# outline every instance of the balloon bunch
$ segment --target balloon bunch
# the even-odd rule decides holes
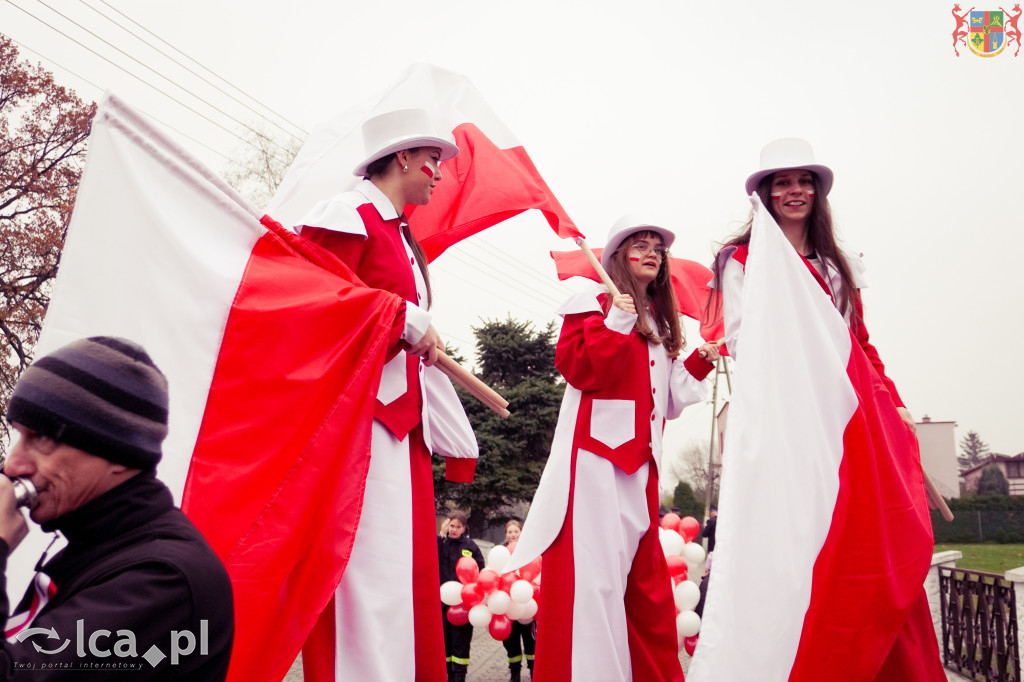
[[[691,516],[680,518],[676,513],[668,513],[661,519],[659,536],[673,582],[673,591],[676,610],[676,622],[679,648],[684,648],[691,656],[696,646],[702,618],[693,610],[700,600],[700,591],[697,583],[688,579],[688,574],[699,580],[700,575],[697,571],[705,561],[705,553],[701,544],[694,542],[700,527],[698,521]]]
[[[537,559],[517,571],[501,574],[511,555],[509,548],[499,545],[492,548],[488,554],[485,568],[480,570],[475,560],[470,557],[463,557],[458,560],[455,569],[458,580],[445,582],[440,588],[441,601],[450,606],[446,616],[453,625],[471,624],[475,627],[487,627],[490,634],[495,640],[505,640],[511,633],[513,619],[527,625],[536,617],[539,607],[541,558]]]

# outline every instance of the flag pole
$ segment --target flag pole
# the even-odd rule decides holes
[[[509,403],[503,397],[445,353],[439,350],[436,366],[454,382],[460,385],[490,409],[504,418],[510,417],[510,413],[507,408]]]
[[[575,237],[574,240],[584,253],[592,266],[613,297],[621,295],[619,291],[604,268],[595,256],[583,237]]]

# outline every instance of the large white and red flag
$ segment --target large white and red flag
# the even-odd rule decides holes
[[[823,680],[944,680],[923,586],[930,562],[933,540],[916,440],[901,420],[884,385],[828,295],[754,196],[756,215],[743,278],[735,389],[730,402],[729,437],[725,439],[716,547],[700,638],[688,675],[690,682],[742,680],[819,682]]]
[[[359,181],[351,172],[365,154],[360,122],[366,118],[395,109],[426,108],[438,128],[451,132],[460,150],[459,155],[440,164],[444,180],[438,184],[428,206],[406,207],[407,214],[416,216],[409,224],[431,262],[452,244],[529,209],[539,209],[560,238],[582,236],[555,197],[519,141],[497,115],[467,77],[429,64],[414,64],[404,71],[372,107],[356,107],[315,127],[290,168],[266,211],[287,226],[296,226],[319,201],[349,189]]]
[[[229,680],[281,680],[332,595],[347,561],[362,499],[374,397],[400,302],[396,295],[362,286],[344,264],[261,215],[196,160],[170,142],[131,109],[108,94],[101,103],[93,124],[88,157],[36,357],[79,337],[93,335],[121,335],[142,344],[169,378],[170,431],[158,473],[227,566],[233,584],[236,630]],[[28,571],[38,556],[20,548],[17,563]]]

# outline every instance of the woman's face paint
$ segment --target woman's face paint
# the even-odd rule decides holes
[[[433,180],[437,172],[437,167],[430,159],[420,167],[420,170]]]
[[[780,223],[803,223],[809,218],[815,197],[814,180],[811,172],[803,169],[792,169],[777,172],[773,175],[770,190],[770,195],[774,210],[779,219]]]

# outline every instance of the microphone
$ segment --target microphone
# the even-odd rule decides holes
[[[36,488],[29,478],[21,477],[10,478],[11,480],[17,507],[22,508],[32,509],[38,504],[38,497]]]

